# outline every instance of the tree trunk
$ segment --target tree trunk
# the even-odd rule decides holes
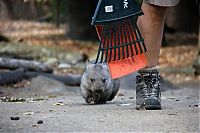
[[[66,14],[67,27],[66,31],[67,37],[71,38],[72,39],[87,39],[85,40],[97,39],[97,35],[96,34],[95,29],[91,24],[92,17],[94,13],[96,6],[97,1],[95,0],[86,0],[88,1],[82,0],[68,0],[66,4],[67,13]]]
[[[61,4],[61,0],[57,0],[56,3],[56,27],[59,28],[60,26],[60,10]]]
[[[195,70],[195,73],[196,75],[200,75],[200,35],[199,33],[198,43],[198,53],[196,59],[194,61],[193,66]],[[199,32],[200,32],[200,26],[199,28]],[[200,9],[199,10],[200,12]]]
[[[24,19],[28,20],[37,19],[39,17],[44,17],[48,10],[49,10],[47,4],[48,6],[48,1],[46,2],[38,2],[33,0],[29,0],[25,2],[25,0],[3,0],[0,3],[1,4],[2,2],[5,3],[5,6],[8,13],[9,18],[14,19]],[[0,10],[1,12],[1,8],[0,6]]]
[[[199,7],[196,1],[194,0],[181,0],[179,4],[179,5],[176,6],[169,9],[168,15],[166,21],[166,25],[170,28],[177,30],[175,31],[188,32],[193,32],[198,33],[199,21]]]

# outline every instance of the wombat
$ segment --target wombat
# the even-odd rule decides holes
[[[94,104],[104,104],[108,101],[109,101],[113,100],[119,89],[120,83],[119,79],[112,79],[109,72],[108,67],[106,63],[96,63],[95,65],[94,61],[92,61],[88,63],[82,76],[81,83],[81,94],[85,100],[88,104],[92,102],[94,102]]]

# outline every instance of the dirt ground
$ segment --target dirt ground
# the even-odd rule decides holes
[[[121,90],[120,94],[114,100],[103,105],[87,105],[78,93],[74,94],[50,97],[46,97],[35,100],[28,99],[24,102],[0,102],[0,132],[10,133],[15,132],[25,133],[30,132],[100,132],[175,132],[196,133],[200,131],[199,120],[199,89],[187,86],[181,89],[169,90],[162,93],[162,110],[135,110],[135,91],[131,90]],[[15,118],[20,120],[10,120]]]

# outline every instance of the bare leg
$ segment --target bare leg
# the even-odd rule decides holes
[[[158,65],[158,61],[161,44],[163,33],[164,23],[164,19],[165,21],[167,11],[167,7],[164,7],[152,5],[144,3],[142,5],[142,9],[144,13],[144,15],[139,17],[138,22],[138,26],[142,35],[144,38],[147,49],[146,55],[148,63],[146,67],[147,68],[153,67],[157,65]]]

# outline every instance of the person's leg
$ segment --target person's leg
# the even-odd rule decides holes
[[[160,75],[156,67],[158,64],[159,55],[161,44],[163,34],[164,22],[166,16],[167,10],[167,6],[173,5],[176,3],[172,3],[179,0],[162,0],[164,1],[158,0],[144,0],[144,2],[142,5],[142,9],[144,13],[144,15],[139,17],[137,23],[144,40],[147,47],[146,58],[147,56],[147,64],[146,68],[143,69],[138,71],[139,74],[137,75],[136,80],[136,107],[138,110],[141,106],[146,108],[147,109],[161,109],[161,102],[160,81]],[[159,5],[161,6],[156,6]]]
[[[154,5],[143,3],[142,6],[142,10],[144,13],[144,15],[139,17],[138,20],[138,26],[143,37],[145,41],[145,44],[147,48],[146,57],[148,62],[146,68],[150,68],[156,66],[158,63],[159,54],[160,50],[163,33],[164,21],[166,16],[167,8],[167,7],[156,6]]]

